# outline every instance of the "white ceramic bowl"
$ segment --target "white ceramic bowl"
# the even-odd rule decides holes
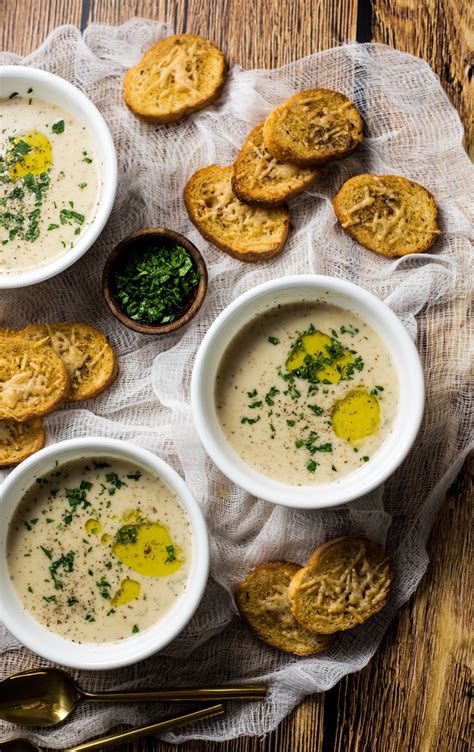
[[[163,648],[182,631],[191,618],[201,600],[207,582],[209,567],[209,545],[206,524],[199,506],[190,490],[182,479],[169,465],[149,451],[125,441],[101,438],[84,438],[67,440],[45,448],[26,460],[11,472],[0,489],[0,620],[13,635],[29,649],[49,660],[70,667],[85,669],[107,669],[128,665],[141,660]],[[14,588],[8,573],[6,550],[8,526],[16,508],[24,493],[35,482],[35,478],[52,470],[57,462],[61,464],[82,457],[112,457],[128,460],[152,473],[160,476],[177,495],[190,521],[193,541],[192,563],[185,591],[176,601],[171,610],[148,629],[121,641],[97,644],[87,643],[80,644],[69,641],[45,628],[25,610]]]
[[[32,285],[50,278],[63,271],[77,261],[94,243],[103,229],[113,208],[117,187],[117,157],[111,134],[104,119],[96,107],[79,89],[60,77],[42,70],[25,66],[0,66],[0,98],[8,97],[14,90],[25,96],[29,87],[33,87],[35,97],[43,99],[59,106],[89,129],[97,153],[101,161],[101,174],[102,190],[95,219],[78,239],[73,248],[63,255],[40,267],[16,274],[0,274],[0,289],[15,288]]]
[[[387,306],[373,295],[357,285],[335,278],[316,275],[301,275],[276,279],[258,286],[238,298],[219,315],[207,332],[197,354],[192,376],[191,399],[194,421],[201,440],[208,454],[227,477],[256,497],[289,507],[312,509],[332,507],[348,502],[365,494],[380,484],[393,473],[407,455],[415,440],[422,418],[424,406],[424,382],[422,368],[417,350],[401,322]],[[256,316],[280,304],[323,300],[349,310],[359,316],[377,332],[386,344],[397,370],[399,386],[399,406],[391,432],[380,448],[364,466],[334,482],[300,487],[288,485],[265,476],[245,463],[227,441],[219,422],[215,406],[214,393],[217,370],[227,347],[239,331]]]

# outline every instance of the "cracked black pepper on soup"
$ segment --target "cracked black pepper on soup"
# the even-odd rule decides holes
[[[7,554],[10,576],[25,609],[50,630],[76,642],[109,642],[129,637],[151,626],[166,614],[185,590],[192,556],[192,539],[189,519],[174,492],[158,477],[126,461],[108,458],[87,458],[60,465],[47,475],[37,478],[20,503],[9,528],[7,544]]]
[[[36,98],[33,88],[29,87],[25,93],[12,92],[9,98],[0,98],[0,274],[17,273],[39,267],[69,252],[96,216],[100,194],[99,158],[95,152],[92,137],[87,127],[55,104]]]
[[[215,394],[217,412],[224,435],[237,453],[246,463],[268,477],[295,486],[335,481],[369,462],[390,432],[398,405],[398,381],[395,366],[384,343],[372,328],[352,312],[324,302],[302,303],[278,306],[259,316],[246,325],[227,348],[218,369]]]

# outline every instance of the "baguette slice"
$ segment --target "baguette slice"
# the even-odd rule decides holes
[[[318,548],[311,556],[306,566],[295,574],[289,585],[289,597],[293,615],[302,627],[320,634],[330,634],[349,629],[364,622],[383,608],[387,600],[392,577],[388,558],[379,546],[364,538],[354,537],[345,537],[332,540]]]
[[[393,257],[426,251],[430,248],[440,233],[437,221],[437,206],[433,197],[424,187],[403,177],[390,175],[380,176],[369,174],[360,174],[346,181],[332,201],[336,215],[343,229],[362,245],[371,250],[384,256]]]
[[[219,248],[233,257],[246,262],[259,262],[273,257],[279,254],[284,246],[289,231],[289,212],[287,206],[269,209],[252,207],[240,201],[232,191],[233,166],[224,167],[211,165],[197,171],[189,180],[184,191],[185,203],[190,217],[202,235],[213,243]]]
[[[288,586],[292,578],[301,567],[297,564],[287,562],[275,561],[258,566],[239,586],[236,593],[236,600],[240,613],[258,637],[266,643],[283,651],[302,656],[320,652],[326,649],[332,641],[331,637],[315,634],[300,626],[292,616],[288,595]]]
[[[265,121],[263,135],[266,148],[275,158],[285,162],[291,162],[302,167],[309,167],[323,163],[331,159],[339,159],[352,152],[363,139],[363,121],[355,105],[345,96],[338,92],[326,89],[313,89],[298,93],[272,111]]]
[[[20,336],[29,340],[40,341],[50,346],[63,361],[68,371],[70,379],[70,390],[66,401],[80,401],[96,397],[114,382],[118,374],[117,360],[113,350],[104,334],[88,324],[82,323],[59,322],[50,324],[33,324],[21,331]]]
[[[124,81],[124,100],[134,114],[148,121],[163,124],[177,121],[210,104],[218,98],[225,83],[226,67],[224,56],[220,50],[208,41],[198,36],[190,34],[177,34],[161,40],[145,53],[141,61],[126,73]]]
[[[29,456],[43,447],[45,442],[45,437],[42,420],[39,417],[22,423],[11,420],[0,420],[0,467],[2,467],[18,464]]]
[[[281,162],[270,154],[264,145],[263,136],[263,123],[253,129],[244,143],[234,163],[232,182],[233,191],[240,200],[250,204],[270,207],[279,205],[303,191],[316,181],[320,174],[316,168],[302,168],[287,162]]]
[[[0,342],[0,419],[9,419],[21,422],[47,414],[60,404],[66,398],[69,388],[69,377],[65,366],[52,348],[40,343],[36,343],[17,337],[1,337]]]

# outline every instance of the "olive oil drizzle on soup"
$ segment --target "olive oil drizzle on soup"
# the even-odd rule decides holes
[[[13,91],[9,98],[0,98],[0,274],[17,273],[39,267],[69,252],[95,217],[100,196],[100,167],[89,129],[58,106],[35,97],[32,87],[24,97]]]
[[[398,404],[398,381],[394,364],[382,340],[370,326],[349,311],[327,303],[302,303],[278,306],[259,316],[244,327],[227,348],[219,367],[216,382],[215,399],[218,417],[227,440],[245,462],[266,476],[291,485],[307,485],[334,481],[357,469],[370,460],[390,432]]]
[[[65,464],[36,481],[23,498],[9,527],[7,549],[10,577],[25,608],[48,629],[76,642],[109,642],[129,637],[156,623],[185,591],[192,555],[192,540],[189,520],[173,491],[158,477],[125,461],[107,458],[93,459],[88,458]]]

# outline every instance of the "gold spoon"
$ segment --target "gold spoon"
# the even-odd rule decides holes
[[[63,722],[72,712],[81,700],[107,702],[142,701],[220,701],[226,699],[265,699],[267,690],[265,685],[249,685],[215,688],[185,688],[154,690],[141,690],[129,692],[108,692],[94,693],[81,690],[64,670],[53,668],[42,668],[13,675],[0,682],[0,719],[25,726],[49,727]]]
[[[114,734],[69,748],[60,752],[84,752],[94,750],[99,750],[105,747],[135,740],[150,735],[160,733],[197,720],[223,714],[224,709],[221,703],[211,706],[202,708],[196,711],[177,716],[174,716],[154,724],[134,728],[127,731]],[[42,752],[41,748],[25,738],[19,738],[0,743],[0,752]]]

